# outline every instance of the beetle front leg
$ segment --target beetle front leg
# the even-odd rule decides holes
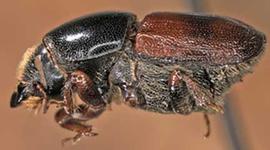
[[[73,100],[73,96],[72,93],[73,95],[72,83],[69,77],[68,78],[68,79],[65,84],[64,86],[63,93],[63,99],[64,97],[63,101],[64,105],[63,107],[67,113],[71,113],[73,112],[75,108]]]
[[[62,140],[62,144],[64,144],[69,141],[72,141],[73,145],[74,144],[79,141],[82,137],[89,136],[94,136],[99,135],[95,132],[93,132],[93,126],[91,125],[86,124],[87,121],[94,118],[98,117],[105,109],[105,107],[95,108],[85,105],[79,105],[78,108],[75,109],[73,113],[67,113],[65,109],[63,108],[59,110],[58,111],[55,115],[55,119],[58,124],[62,127],[69,130],[78,133],[73,137],[66,138]]]
[[[77,70],[69,74],[68,75],[63,91],[64,99],[64,109],[65,109],[67,113],[73,113],[74,111],[78,106],[74,103],[73,96],[72,96],[74,92],[76,92],[82,101],[91,106],[99,108],[99,107],[103,107],[106,105],[105,101],[98,91],[93,87],[93,82],[88,75],[81,71]]]
[[[42,100],[41,107],[43,111],[43,113],[46,113],[48,111],[49,107],[49,101],[47,97],[47,95],[45,91],[45,90],[41,84],[39,84],[38,83],[37,88],[40,92],[41,94],[42,92]]]
[[[38,82],[39,83],[32,83],[32,88],[30,88],[34,91],[37,96],[31,96],[26,100],[21,103],[23,103],[25,104],[27,108],[34,110],[35,110],[36,115],[40,110],[40,109],[44,112],[42,113],[46,113],[49,107],[49,100],[45,91],[45,89],[42,84]],[[23,92],[20,94],[25,95],[27,94]]]

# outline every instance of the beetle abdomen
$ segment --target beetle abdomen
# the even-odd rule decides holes
[[[235,19],[214,16],[196,15],[173,13],[154,13],[145,17],[140,26],[136,39],[136,47],[134,51],[141,58],[147,60],[155,59],[155,60],[169,63],[182,62],[195,62],[213,65],[233,64],[245,61],[257,56],[262,52],[265,41],[265,36],[251,27]]]
[[[128,30],[133,23],[136,19],[135,15],[128,13],[112,12],[110,13],[101,13],[83,17],[76,19],[61,26],[53,30],[46,35],[43,40],[44,44],[59,58],[58,60],[63,63],[70,61],[80,61],[95,58],[117,51],[121,49],[125,39]]]

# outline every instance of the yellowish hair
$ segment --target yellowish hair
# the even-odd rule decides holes
[[[41,106],[41,102],[42,102],[40,97],[35,96],[31,96],[22,102],[26,107],[26,108],[31,109],[37,109],[40,104]]]
[[[17,71],[17,78],[20,82],[22,79],[24,74],[25,68],[27,64],[29,61],[29,60],[34,54],[37,47],[37,45],[36,45],[32,46],[33,47],[27,49],[23,55],[22,59],[18,66]]]

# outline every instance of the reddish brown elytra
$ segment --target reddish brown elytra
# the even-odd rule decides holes
[[[141,55],[148,57],[156,57],[162,61],[167,61],[164,59],[168,59],[174,63],[179,62],[189,61],[200,64],[218,65],[231,64],[243,62],[255,57],[261,53],[263,49],[265,38],[262,33],[256,31],[251,27],[240,21],[226,17],[198,15],[170,13],[153,13],[146,16],[142,22],[136,37],[136,46],[135,51]]]

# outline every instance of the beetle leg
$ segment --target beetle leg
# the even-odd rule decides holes
[[[212,102],[211,103],[212,93],[209,91],[203,90],[198,83],[197,83],[191,79],[191,78],[184,74],[179,74],[181,73],[177,70],[174,70],[171,75],[170,79],[169,80],[169,85],[171,85],[171,89],[176,88],[175,84],[176,85],[178,85],[182,79],[186,84],[186,85],[192,96],[195,100],[195,105],[198,107],[200,107],[205,110],[211,112],[223,112],[223,110],[222,106],[220,106]]]
[[[73,93],[76,92],[76,88],[77,84],[76,86],[77,81],[74,79],[72,74],[76,73],[76,71],[74,72],[70,74],[68,74],[67,78],[67,82],[66,80],[63,91],[64,105],[63,109],[64,108],[66,112],[72,114],[76,108],[77,108],[75,102],[74,104]]]
[[[190,114],[193,110],[194,103],[194,99],[192,99],[190,92],[187,87],[186,83],[184,82],[182,78],[179,74],[178,71],[174,70],[171,74],[169,81],[170,91],[170,95],[172,100],[171,102],[171,106],[174,112],[182,114]]]
[[[62,140],[62,144],[64,144],[69,141],[72,141],[73,145],[74,144],[79,141],[82,137],[89,136],[94,136],[98,135],[97,133],[93,132],[93,128],[92,125],[90,125],[86,124],[87,121],[94,118],[98,117],[105,109],[105,107],[101,107],[97,109],[96,107],[94,108],[91,107],[86,105],[79,105],[78,108],[75,109],[73,113],[68,114],[64,108],[63,108],[59,110],[58,111],[55,115],[55,119],[58,124],[62,127],[69,130],[78,133],[73,137],[66,138]]]
[[[70,80],[68,78],[68,82],[67,80],[64,86],[63,93],[64,101],[63,99],[64,103],[64,107],[63,107],[67,113],[72,113],[75,108],[73,101],[72,92],[72,84]]]
[[[205,134],[204,135],[205,138],[208,138],[210,136],[211,132],[211,125],[209,117],[207,113],[204,113],[204,118],[207,129]]]
[[[139,105],[143,103],[144,102],[138,101],[141,100],[137,98],[137,84],[138,86],[137,71],[138,63],[134,61],[132,61],[125,57],[123,57],[114,65],[110,73],[110,79],[112,83],[120,88],[123,97],[124,103],[128,104],[130,106],[134,107]]]
[[[82,101],[89,105],[90,105],[93,107],[97,107],[97,108],[105,106],[106,104],[103,99],[99,92],[95,89],[93,87],[93,82],[88,76],[88,75],[81,71],[75,71],[70,74],[69,74],[63,90],[64,100],[65,105],[64,108],[65,109],[67,113],[73,113],[77,106],[74,102],[72,95],[73,92],[76,92]]]
[[[195,90],[197,89],[193,87],[195,83],[185,75],[180,74],[179,71],[175,70],[171,73],[171,75],[169,81],[170,90],[172,99],[172,108],[175,112],[183,114],[188,114],[192,112],[193,108],[193,102],[192,95],[190,95],[190,89],[195,89]],[[204,118],[207,129],[205,134],[204,135],[205,138],[208,138],[210,135],[211,131],[210,120],[207,114],[208,113],[204,113]],[[197,99],[195,97],[195,101],[197,100],[197,103],[204,105],[206,105],[209,107],[215,107],[207,104],[206,100]],[[201,91],[197,91],[198,92],[199,92],[203,93]],[[193,91],[195,94],[196,92],[196,91],[195,92]],[[187,85],[190,84],[192,85]]]
[[[122,91],[122,93],[124,100],[124,102],[130,106],[134,107],[140,104],[140,100],[139,102],[137,95],[136,88],[132,86],[123,85],[121,86],[120,87]]]
[[[41,107],[43,111],[43,113],[46,113],[48,111],[49,107],[49,105],[47,95],[44,88],[39,84],[38,83],[37,88],[42,94],[42,100]]]
[[[36,94],[40,96],[31,96],[26,100],[22,102],[26,105],[26,107],[30,109],[35,110],[35,114],[37,114],[40,110],[41,108],[44,114],[45,113],[46,113],[49,107],[49,101],[47,97],[47,95],[44,88],[42,84],[38,83],[35,83],[34,85]]]

